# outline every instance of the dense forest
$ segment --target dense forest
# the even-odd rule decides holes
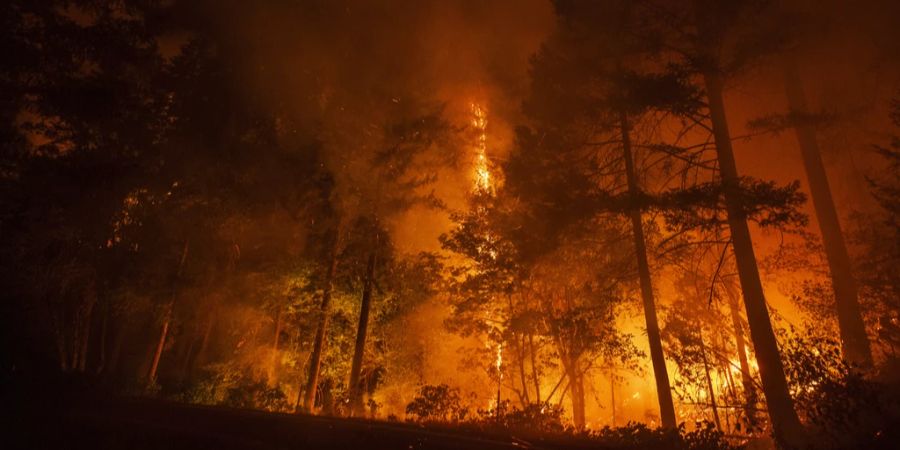
[[[900,435],[900,9],[891,0],[449,0],[445,1],[287,0],[254,2],[198,0],[8,0],[0,9],[0,365],[3,396],[27,398],[35,391],[87,390],[109,396],[474,430],[513,430],[519,436],[562,436],[629,448],[659,441],[688,448],[896,448]]]

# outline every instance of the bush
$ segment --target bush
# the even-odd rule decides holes
[[[417,396],[406,406],[406,413],[408,417],[412,416],[412,420],[420,422],[438,422],[457,423],[465,420],[469,412],[468,408],[463,406],[458,388],[451,388],[445,384],[438,385],[425,385],[419,388]]]
[[[226,390],[224,401],[225,405],[238,408],[257,409],[276,412],[289,411],[289,404],[286,396],[278,387],[270,388],[265,382],[250,380],[242,380],[244,382],[231,387]]]
[[[797,336],[787,340],[784,346],[785,370],[799,414],[806,424],[817,448],[827,449],[860,448],[895,448],[891,436],[896,437],[900,400],[895,389],[888,385],[867,379],[862,372],[842,361],[839,343],[825,338]]]
[[[501,427],[511,430],[553,434],[560,434],[565,432],[567,427],[564,425],[563,418],[564,409],[558,405],[550,405],[539,403],[534,403],[527,405],[524,409],[512,408],[508,407],[500,409],[501,413],[499,418],[494,419]]]
[[[602,445],[614,448],[632,448],[670,450],[730,450],[736,448],[727,441],[723,432],[717,429],[714,424],[707,422],[702,424],[694,431],[686,432],[683,423],[676,429],[650,428],[646,424],[630,422],[626,426],[613,428],[606,427],[593,436]]]

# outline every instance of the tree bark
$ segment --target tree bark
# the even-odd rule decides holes
[[[367,337],[368,324],[371,306],[372,289],[374,281],[374,275],[376,255],[376,251],[378,239],[376,238],[368,258],[361,301],[361,305],[354,352],[351,367],[349,386],[351,397],[351,415],[364,414],[364,406],[362,400],[364,390],[360,385],[360,376]]]
[[[162,326],[160,335],[155,349],[154,354],[148,374],[147,379],[147,387],[151,386],[155,383],[158,367],[167,337],[170,322],[171,310],[171,306],[169,306],[166,313]]]
[[[77,357],[72,366],[76,367],[78,372],[85,372],[86,368],[92,322],[94,306],[96,302],[96,293],[91,285],[88,292],[89,299],[85,308],[84,314],[81,318],[82,323],[80,324],[81,330],[79,334],[80,339],[76,344],[78,348],[74,350]]]
[[[813,203],[829,267],[834,294],[844,360],[867,369],[873,365],[870,345],[866,332],[859,303],[857,285],[852,273],[851,263],[842,233],[838,216],[816,138],[815,130],[809,123],[799,122],[794,127],[799,145]],[[802,118],[808,111],[806,99],[794,58],[790,55],[784,58],[785,83],[790,110]]]
[[[722,282],[728,299],[728,304],[734,332],[734,336],[741,370],[742,388],[745,400],[745,414],[748,420],[751,424],[755,424],[755,407],[757,400],[756,388],[754,384],[750,370],[743,330],[738,310],[738,298],[731,283],[724,281]]]
[[[101,374],[105,368],[107,356],[108,325],[110,313],[110,300],[108,297],[104,302],[104,310],[102,318],[99,340],[99,354],[95,374]]]
[[[615,379],[615,371],[614,366],[610,366],[610,400],[612,416],[612,426],[616,428],[617,419],[616,412]]]
[[[533,333],[529,333],[529,341],[530,359],[532,372],[532,376],[535,389],[536,402],[541,403],[542,399],[540,391],[540,382],[538,372],[538,368],[536,362],[535,350],[533,337]]]
[[[790,395],[774,331],[771,324],[744,208],[741,202],[741,194],[730,134],[727,123],[723,97],[723,81],[718,70],[708,70],[704,76],[714,137],[722,182],[724,190],[728,221],[752,339],[756,354],[764,393],[766,398],[768,411],[776,438],[789,447],[802,447],[806,441],[805,431],[794,409],[794,402]]]
[[[316,393],[318,386],[321,360],[325,342],[325,336],[329,322],[331,297],[333,288],[333,280],[337,267],[340,242],[341,227],[339,225],[335,233],[333,247],[328,268],[319,312],[320,316],[312,351],[310,357],[308,374],[303,405],[305,411],[312,412],[315,403]]]
[[[583,374],[580,372],[577,358],[566,356],[568,355],[560,355],[561,361],[569,381],[560,398],[560,402],[562,402],[567,391],[569,392],[572,405],[573,422],[577,430],[583,430],[585,426],[585,408],[583,378]]]
[[[282,325],[282,314],[283,307],[279,306],[278,310],[276,314],[275,323],[272,352],[272,359],[270,363],[269,378],[268,382],[270,387],[273,387],[277,385],[277,373],[279,366],[279,344]]]
[[[666,428],[675,428],[677,423],[671,389],[661,341],[651,277],[642,225],[641,212],[638,205],[634,205],[629,214],[631,220],[643,306],[649,344],[651,360],[655,379],[662,426]],[[629,194],[633,200],[637,201],[641,192],[637,181],[637,177],[632,154],[628,118],[625,112],[620,111],[620,124],[627,181]]]
[[[119,362],[121,358],[122,349],[126,336],[126,331],[125,326],[120,324],[118,327],[114,328],[114,333],[112,351],[110,356],[108,365],[105,368],[105,377],[114,376],[119,370]]]
[[[198,366],[202,365],[205,361],[205,356],[208,348],[212,330],[214,327],[216,316],[216,311],[214,310],[210,312],[200,343],[200,346],[192,358],[188,372],[188,380],[192,379],[194,372]]]
[[[525,368],[525,334],[522,332],[521,339],[517,339],[517,354],[519,372],[523,394],[524,394],[523,404],[523,408],[528,406],[531,403],[528,390],[528,381]]]
[[[174,313],[174,306],[176,298],[178,280],[180,279],[187,256],[189,247],[189,241],[185,240],[182,253],[176,273],[175,284],[172,288],[171,298],[167,306],[159,338],[150,367],[147,378],[147,387],[151,386],[155,383],[159,364],[165,345],[171,320]]]
[[[573,422],[578,430],[583,430],[586,424],[585,407],[584,374],[573,372],[570,376],[571,383],[570,384],[571,390],[570,392],[572,403]],[[573,371],[578,371],[578,367],[572,367]],[[575,363],[573,360],[573,366]]]
[[[703,338],[702,331],[698,331],[699,342],[701,349],[701,356],[704,367],[704,371],[707,384],[708,394],[713,414],[714,422],[716,425],[717,429],[724,431],[721,426],[721,423],[716,402],[715,391],[715,387],[711,379],[709,363],[707,356],[706,347]]]

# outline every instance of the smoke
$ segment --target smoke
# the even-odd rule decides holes
[[[420,1],[315,0],[259,2],[217,1],[190,2],[176,20],[187,20],[216,36],[233,63],[237,88],[250,102],[277,113],[284,123],[284,142],[312,137],[324,146],[324,162],[335,177],[337,202],[345,214],[357,214],[379,195],[369,160],[383,142],[385,128],[397,119],[430,108],[439,108],[453,127],[467,127],[474,102],[487,111],[487,156],[501,161],[512,147],[512,129],[522,121],[519,108],[528,88],[528,60],[555,27],[554,7],[549,0],[464,0]],[[839,213],[845,219],[856,208],[872,207],[865,178],[880,162],[870,151],[872,143],[884,142],[889,127],[886,100],[900,93],[897,58],[898,3],[883,0],[853,5],[835,0],[810,6],[797,2],[799,10],[816,13],[816,31],[801,47],[802,74],[813,111],[834,112],[839,122],[818,131]],[[750,135],[745,124],[756,117],[787,111],[780,72],[768,61],[743,75],[726,94],[733,136]],[[736,149],[740,173],[785,183],[804,177],[799,150],[792,132],[737,140]],[[446,314],[446,309],[433,302],[414,312],[406,338],[428,343],[427,382],[447,382],[457,368],[450,348],[464,344],[431,327]],[[451,226],[445,211],[418,205],[387,218],[394,242],[402,253],[439,250],[437,237]],[[476,143],[461,142],[459,164],[438,171],[438,180],[427,188],[452,209],[461,209],[472,184],[471,152]],[[655,403],[648,380],[633,377],[619,387],[634,405],[630,415],[638,416]],[[763,258],[782,242],[783,236],[755,231],[754,240]],[[769,285],[768,298],[777,309],[790,309],[790,300]],[[403,407],[406,386],[401,391],[381,393],[394,410]],[[669,301],[678,293],[661,282],[662,302]]]
[[[378,193],[371,171],[371,156],[383,142],[383,130],[399,117],[429,108],[442,109],[451,126],[461,129],[468,125],[471,104],[477,102],[490,113],[489,157],[503,157],[511,143],[513,125],[518,119],[519,104],[527,83],[528,59],[554,25],[552,5],[546,0],[508,0],[488,2],[461,0],[430,2],[403,0],[387,2],[314,0],[299,2],[189,2],[169,18],[173,25],[172,36],[179,36],[179,23],[214,36],[235,66],[229,68],[248,102],[278,113],[283,123],[285,142],[312,136],[324,145],[325,161],[336,180],[338,202],[346,214],[354,215]],[[436,237],[448,226],[446,214],[417,206],[391,221],[395,240],[404,251],[436,250]],[[440,171],[437,182],[427,188],[450,207],[461,207],[468,184],[469,165],[463,148],[453,148],[462,154],[457,167]],[[165,43],[167,53],[178,39]]]

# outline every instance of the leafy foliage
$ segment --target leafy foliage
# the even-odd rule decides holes
[[[426,385],[419,388],[417,396],[406,406],[406,414],[416,420],[422,422],[446,422],[455,423],[465,420],[469,414],[469,409],[463,403],[458,388],[452,388],[445,384],[439,385]]]

